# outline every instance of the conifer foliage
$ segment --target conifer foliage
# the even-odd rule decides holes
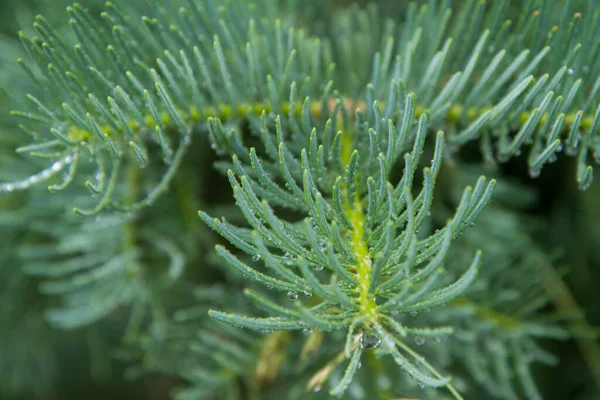
[[[594,331],[583,322],[574,331],[553,308],[558,278],[551,255],[543,249],[521,217],[536,191],[507,181],[501,165],[525,164],[532,179],[560,157],[575,159],[570,185],[585,190],[593,183],[594,163],[600,160],[600,5],[595,1],[430,1],[351,5],[319,1],[233,0],[171,0],[142,2],[108,1],[100,14],[79,3],[67,7],[68,27],[56,29],[43,16],[36,16],[32,32],[18,34],[25,53],[17,62],[21,72],[4,66],[5,105],[13,111],[1,121],[7,133],[0,139],[0,227],[9,234],[0,236],[1,321],[19,321],[16,331],[0,323],[0,368],[13,377],[0,382],[0,393],[43,392],[55,379],[62,329],[96,337],[103,331],[120,332],[107,346],[127,367],[130,378],[156,371],[182,380],[171,394],[175,399],[376,398],[543,398],[530,368],[537,363],[555,365],[559,360],[539,343],[538,339],[594,338]],[[40,328],[52,332],[43,348],[31,351],[29,335]],[[22,365],[35,352],[34,372],[47,379],[28,385]]]

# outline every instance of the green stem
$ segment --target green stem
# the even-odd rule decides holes
[[[425,360],[425,358],[413,350],[408,346],[391,334],[390,336],[396,344],[400,348],[405,351],[421,364],[437,378],[440,379],[444,379],[444,377],[432,366]],[[465,400],[450,382],[445,387],[449,390],[452,395],[458,400]]]
[[[557,273],[552,266],[548,266],[544,269],[550,282],[547,286],[547,290],[552,296],[555,305],[558,310],[567,314],[581,316],[569,322],[567,326],[579,349],[584,360],[588,367],[598,389],[600,390],[600,344],[595,340],[588,338],[581,337],[581,332],[592,332],[593,328],[588,324],[583,314],[574,297],[567,286]]]

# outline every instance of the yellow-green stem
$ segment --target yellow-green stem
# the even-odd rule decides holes
[[[369,251],[369,247],[364,238],[365,232],[365,222],[366,222],[361,199],[357,191],[353,199],[349,199],[344,203],[345,212],[350,222],[352,228],[349,233],[351,246],[352,250],[357,262],[355,266],[355,273],[358,284],[356,288],[358,299],[360,314],[365,317],[367,321],[372,321],[376,319],[376,303],[373,295],[369,293],[370,281],[370,272],[372,265],[372,260]],[[347,163],[354,148],[353,134],[352,130],[346,129],[343,134],[342,147],[342,162]],[[344,186],[344,191],[347,195],[348,188]]]
[[[351,246],[357,261],[355,268],[358,284],[356,289],[358,294],[359,308],[362,315],[367,317],[367,320],[371,320],[376,317],[376,303],[374,297],[369,293],[370,279],[370,271],[372,266],[372,262],[367,243],[364,241],[365,221],[361,200],[357,195],[354,203],[346,206],[346,212],[352,226],[351,239]]]
[[[217,118],[223,121],[229,121],[236,118],[242,118],[250,116],[260,116],[263,111],[269,112],[274,109],[270,103],[241,103],[235,107],[227,104],[222,104],[215,107],[207,107],[200,112],[194,105],[187,110],[181,109],[177,110],[182,120],[187,123],[192,124],[200,122],[209,118]],[[485,112],[491,110],[491,107],[472,108],[465,109],[461,104],[451,106],[445,119],[450,123],[454,124],[473,121],[479,117]],[[97,137],[89,131],[73,125],[66,133],[66,137],[79,142],[93,140]],[[128,127],[135,134],[144,128],[151,132],[155,129],[157,123],[150,113],[143,117],[146,127],[142,127],[138,121],[133,120],[128,123]],[[281,105],[281,113],[286,116],[291,110],[296,117],[302,115],[302,104],[285,102]],[[322,114],[322,103],[318,101],[312,101],[309,106],[310,114],[315,118],[320,118]],[[353,102],[348,100],[343,103],[350,115],[356,110],[348,109],[353,106],[363,111],[367,108],[365,102]],[[580,111],[565,114],[563,131],[568,131]],[[164,110],[160,115],[162,126],[168,126],[172,123],[171,116]],[[100,124],[99,128],[101,132],[111,136],[115,134],[114,128],[106,124]],[[593,115],[581,119],[581,129],[591,128],[593,121]],[[430,112],[423,106],[418,104],[415,109],[416,116]],[[524,124],[532,113],[525,111],[519,117],[519,123]],[[541,118],[539,124],[546,123],[548,116],[547,112]],[[329,111],[333,110],[336,102],[332,100],[329,105]]]

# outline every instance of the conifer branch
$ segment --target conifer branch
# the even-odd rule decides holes
[[[286,397],[305,390],[319,391],[327,385],[330,397],[354,397],[362,385],[373,393],[397,396],[423,385],[423,398],[438,398],[441,388],[456,399],[473,396],[477,387],[498,398],[542,398],[531,374],[531,363],[556,364],[556,358],[538,346],[537,338],[565,339],[572,335],[556,314],[546,319],[540,310],[553,299],[535,272],[549,260],[517,220],[528,195],[524,189],[509,202],[489,204],[493,195],[505,196],[502,170],[490,170],[499,180],[468,174],[467,160],[479,158],[489,165],[512,162],[525,150],[528,173],[534,178],[562,152],[574,158],[576,184],[584,191],[593,183],[593,163],[600,161],[600,10],[592,0],[579,12],[547,0],[525,0],[515,16],[508,1],[467,1],[451,9],[449,2],[398,4],[384,18],[377,5],[328,8],[325,3],[266,0],[189,0],[175,3],[152,0],[144,13],[128,2],[108,2],[98,17],[78,3],[67,7],[68,29],[56,29],[41,15],[33,22],[34,35],[19,33],[25,54],[16,63],[32,84],[11,94],[10,135],[0,138],[0,226],[15,231],[0,241],[10,251],[0,255],[0,263],[17,264],[50,300],[44,318],[54,326],[70,330],[106,320],[126,326],[122,357],[139,362],[128,371],[133,377],[148,370],[176,374],[189,384],[174,395],[177,399]],[[200,186],[229,182],[236,208]],[[421,346],[427,338],[444,343],[425,360],[409,341]],[[12,133],[14,124],[27,134],[27,143]],[[373,360],[371,374],[361,371],[361,361]],[[196,224],[186,213],[201,204]],[[85,218],[64,215],[65,208]]]

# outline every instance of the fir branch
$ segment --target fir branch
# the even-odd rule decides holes
[[[444,388],[458,400],[475,384],[485,387],[487,396],[542,398],[529,371],[532,362],[555,363],[555,358],[537,345],[537,338],[566,339],[570,332],[539,312],[552,298],[534,277],[544,257],[532,258],[527,246],[536,246],[509,215],[492,208],[491,223],[479,219],[496,188],[496,181],[477,175],[474,186],[459,184],[445,171],[456,157],[455,175],[465,168],[460,151],[475,143],[486,163],[508,162],[526,150],[529,173],[533,178],[562,151],[575,158],[577,186],[587,190],[594,179],[590,156],[600,160],[600,62],[600,12],[592,0],[580,12],[542,0],[525,1],[514,20],[508,1],[468,1],[453,10],[448,2],[399,5],[383,19],[376,6],[339,8],[323,19],[323,4],[286,2],[189,0],[185,3],[150,1],[147,17],[124,2],[107,4],[99,19],[79,4],[68,7],[70,37],[40,16],[32,24],[36,35],[18,35],[27,54],[16,62],[33,83],[30,95],[18,87],[12,117],[30,137],[30,144],[3,138],[1,145],[29,158],[24,162],[13,156],[1,170],[0,207],[15,198],[15,191],[29,190],[25,208],[35,215],[23,220],[1,212],[0,223],[18,227],[24,238],[11,235],[6,243],[17,248],[25,272],[40,279],[40,292],[59,297],[44,315],[53,325],[70,329],[117,317],[128,307],[126,345],[141,352],[143,363],[130,370],[131,375],[147,370],[175,373],[191,384],[175,395],[178,399],[259,397],[271,389],[282,398],[304,389],[319,390],[330,379],[332,396],[352,396],[353,385],[362,384],[391,395],[416,385]],[[195,151],[209,143],[219,159],[214,169],[224,173],[233,190],[238,216],[187,197],[200,182],[189,167],[200,159]],[[171,316],[181,277],[190,270],[188,264],[227,266],[237,274],[227,275],[228,293],[197,286],[197,307],[186,308]],[[216,245],[216,258],[195,258],[198,237],[190,240],[177,213],[201,203],[200,220],[228,243]],[[440,340],[451,338],[428,362],[407,343],[406,338]],[[368,360],[385,354],[372,369],[395,377],[388,388],[359,371],[361,359]],[[234,288],[249,285],[243,294],[262,314],[245,308]],[[292,377],[280,391],[269,383],[279,374]],[[301,362],[295,369],[282,367],[284,358],[300,355]],[[211,247],[216,241],[201,229],[189,229]],[[315,332],[302,348],[294,331]],[[88,219],[78,220],[63,216],[65,206]],[[263,337],[230,326],[263,332],[282,331]],[[48,185],[52,196],[35,190],[40,182]],[[468,373],[456,377],[456,363],[463,363]],[[437,199],[449,187],[456,199]],[[424,390],[423,397],[438,398],[439,392]],[[90,193],[79,197],[76,185],[84,186]]]

